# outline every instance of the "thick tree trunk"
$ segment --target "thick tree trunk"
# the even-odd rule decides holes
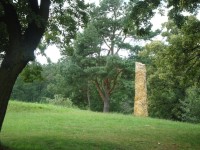
[[[106,113],[108,113],[110,110],[110,95],[109,90],[106,85],[104,88],[104,96],[103,100],[104,104],[103,112]]]
[[[0,132],[2,128],[2,127],[6,112],[8,103],[12,90],[12,89],[17,78],[20,72],[21,72],[28,62],[29,61],[24,61],[20,60],[21,58],[16,56],[14,59],[13,56],[11,61],[10,57],[4,58],[4,59],[1,65],[0,70]]]
[[[104,104],[103,111],[104,113],[108,113],[110,109],[110,103],[109,98],[105,98],[104,100]]]
[[[110,91],[109,93],[110,89],[110,85],[107,79],[104,81],[104,89],[103,87],[104,91],[104,99],[103,97],[104,105],[103,112],[106,113],[108,113],[110,110]]]
[[[98,82],[97,81],[96,79],[95,83],[96,87],[101,98],[103,102],[104,107],[103,108],[103,112],[106,113],[110,111],[110,89],[108,88],[109,86],[107,83],[106,86],[104,84],[104,88],[101,89]],[[105,82],[108,80],[103,81]]]

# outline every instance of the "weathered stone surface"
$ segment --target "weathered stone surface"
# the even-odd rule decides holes
[[[135,68],[135,92],[134,109],[134,115],[137,116],[141,116],[145,117],[148,116],[148,112],[147,105],[148,107],[147,100],[147,94],[146,77],[146,68],[145,64],[144,64],[137,62],[134,64],[136,65]]]

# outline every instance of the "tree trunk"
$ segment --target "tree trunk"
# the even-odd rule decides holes
[[[109,87],[108,89],[109,85],[107,84],[103,86],[105,87],[101,89],[98,82],[97,81],[96,79],[95,84],[97,89],[100,96],[102,100],[104,105],[103,110],[104,114],[105,113],[109,112],[110,108],[110,96]],[[105,80],[104,82],[105,82],[109,80]]]
[[[21,72],[28,62],[29,61],[22,61],[20,56],[11,57],[7,56],[8,57],[5,57],[1,65],[0,70],[0,132],[2,128],[2,127],[6,112],[9,99],[15,82],[20,72]]]
[[[91,106],[90,93],[89,84],[88,82],[87,89],[87,97],[89,110],[91,110]]]
[[[110,102],[108,97],[104,99],[104,104],[103,111],[104,113],[108,113],[110,108]]]

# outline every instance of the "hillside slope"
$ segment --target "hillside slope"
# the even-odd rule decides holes
[[[53,105],[36,104],[11,101],[8,110],[1,135],[1,142],[12,150],[182,150],[186,149],[196,150],[200,150],[200,125],[176,122],[149,118],[141,118],[118,114],[105,114],[68,108],[52,106]]]

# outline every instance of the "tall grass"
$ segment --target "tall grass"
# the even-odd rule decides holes
[[[50,105],[26,103],[11,101],[8,110],[1,135],[0,134],[1,142],[12,150],[182,150],[186,149],[196,150],[200,150],[200,125],[191,124],[148,118],[142,118],[117,114],[104,114],[61,107]]]

